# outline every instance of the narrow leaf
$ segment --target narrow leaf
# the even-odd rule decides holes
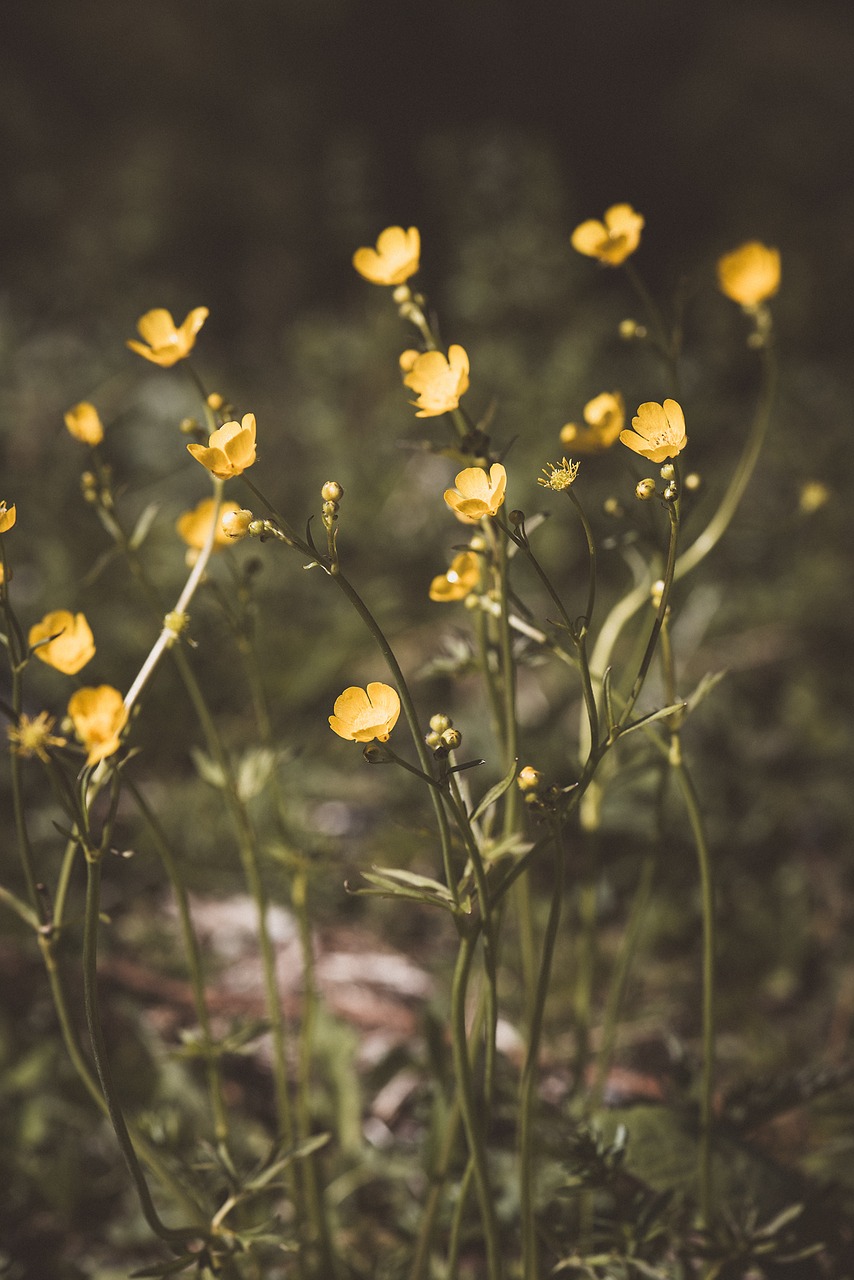
[[[514,759],[505,777],[488,790],[477,806],[470,820],[475,823],[490,808],[494,805],[513,783],[517,772],[518,759]]]

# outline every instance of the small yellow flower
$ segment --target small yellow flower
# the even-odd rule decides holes
[[[208,447],[195,443],[188,444],[187,449],[202,465],[218,478],[225,479],[239,475],[255,463],[256,457],[256,421],[253,413],[244,414],[240,425],[235,421],[227,422],[209,436]]]
[[[453,344],[449,347],[447,359],[439,350],[420,353],[410,350],[403,353],[400,359],[401,370],[407,375],[403,378],[404,385],[416,392],[418,399],[412,403],[418,407],[417,417],[436,416],[457,408],[461,397],[469,389],[469,359],[463,347]]]
[[[574,423],[567,423],[560,432],[560,442],[576,453],[588,454],[602,452],[608,449],[617,441],[625,423],[625,408],[622,395],[617,391],[610,393],[603,392],[585,405],[583,412],[586,427],[582,428]]]
[[[543,780],[543,774],[528,764],[520,770],[516,780],[520,790],[524,792],[536,791],[540,788]]]
[[[196,507],[183,513],[176,523],[176,530],[188,547],[188,563],[194,562],[197,554],[205,545],[210,529],[215,503],[213,498],[205,498]],[[226,532],[226,518],[240,511],[239,503],[232,501],[221,503],[213,547],[214,552],[232,543],[232,536]]]
[[[619,265],[637,249],[645,219],[627,203],[612,205],[605,213],[603,222],[588,220],[576,227],[571,238],[572,245],[579,253],[596,258],[602,262],[612,266]]]
[[[120,745],[120,735],[127,722],[128,711],[118,690],[107,685],[96,687],[85,687],[78,690],[72,695],[68,705],[68,713],[74,725],[75,732],[87,751],[87,765],[93,765],[117,751]]]
[[[395,286],[404,282],[418,271],[420,255],[420,235],[417,228],[411,226],[407,231],[396,225],[381,231],[375,248],[362,247],[357,250],[352,259],[355,269],[367,280],[378,285]]]
[[[130,349],[146,359],[164,368],[171,367],[189,354],[195,344],[196,336],[210,313],[206,307],[197,307],[188,314],[181,326],[177,328],[169,311],[159,308],[147,312],[138,321],[137,328],[144,341],[128,340],[126,344]]]
[[[747,308],[753,308],[778,292],[781,275],[780,255],[778,249],[770,248],[759,242],[753,241],[744,244],[732,252],[721,257],[716,265],[720,290],[729,298]]]
[[[66,610],[58,610],[47,613],[42,620],[30,628],[28,639],[29,647],[40,645],[34,651],[37,658],[68,676],[76,674],[89,662],[96,652],[93,635],[85,616],[81,612],[75,615]]]
[[[556,492],[562,491],[569,488],[576,478],[579,469],[580,463],[568,460],[564,457],[559,464],[547,464],[547,468],[542,468],[545,478],[538,478],[537,483]]]
[[[100,444],[104,436],[104,428],[95,406],[88,402],[81,402],[65,413],[64,418],[65,424],[70,434],[77,440],[92,446]]]
[[[444,501],[455,513],[469,521],[479,520],[485,516],[495,516],[505,499],[506,473],[504,466],[498,462],[491,466],[488,474],[482,467],[467,468],[457,474],[455,481],[456,489],[449,489],[444,492]]]
[[[675,400],[665,399],[662,405],[655,402],[647,402],[639,406],[637,416],[632,419],[634,430],[623,430],[620,435],[621,442],[637,453],[655,463],[677,456],[685,446],[687,442],[684,414],[682,408]]]
[[[0,533],[4,533],[10,530],[16,524],[16,506],[7,507],[5,500],[0,501]]]
[[[62,747],[67,745],[65,738],[54,736],[51,732],[55,723],[55,718],[50,716],[45,710],[32,719],[25,714],[20,715],[17,725],[10,725],[7,730],[13,753],[26,758],[34,756],[47,764],[49,761],[48,747]]]
[[[349,687],[336,699],[333,715],[329,717],[329,725],[335,733],[345,739],[366,743],[376,739],[381,742],[386,742],[400,715],[400,699],[395,689],[381,682],[368,683],[366,690],[355,686]]]
[[[451,602],[464,599],[480,584],[480,558],[469,550],[455,556],[445,574],[434,577],[429,588],[429,599],[438,602]]]

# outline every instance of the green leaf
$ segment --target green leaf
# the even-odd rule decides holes
[[[729,672],[725,669],[716,672],[704,674],[694,690],[688,697],[686,701],[686,713],[692,712],[714,689]]]
[[[454,902],[453,896],[448,888],[437,881],[405,870],[374,867],[372,872],[362,872],[363,878],[376,888],[351,890],[357,895],[368,896],[397,897],[423,902],[429,905],[437,905],[455,914],[459,909]],[[461,904],[462,909],[468,914],[468,908]]]
[[[470,822],[475,822],[490,808],[494,805],[513,783],[517,772],[518,759],[514,759],[506,775],[488,791],[478,804],[470,818]]]
[[[619,736],[621,738],[638,729],[646,727],[652,723],[685,709],[686,704],[683,700],[659,709],[632,722],[622,729]]]
[[[135,551],[141,546],[148,534],[159,511],[159,505],[152,503],[145,508],[139,517],[130,536],[128,543],[130,550]]]

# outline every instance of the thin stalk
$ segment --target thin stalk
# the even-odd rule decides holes
[[[634,682],[618,722],[618,728],[625,727],[641,691],[656,649],[660,632],[665,620],[674,577],[680,520],[677,503],[669,503],[668,508],[670,527],[670,535],[667,559],[659,604],[644,654]]]

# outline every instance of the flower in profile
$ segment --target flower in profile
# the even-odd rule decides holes
[[[187,445],[187,450],[208,470],[219,479],[227,479],[241,474],[256,461],[256,422],[254,414],[246,413],[239,424],[235,421],[227,422],[210,435],[207,447],[193,442]]]
[[[465,348],[453,343],[449,348],[447,357],[439,351],[418,352],[411,350],[404,351],[400,358],[400,366],[405,375],[403,383],[417,393],[418,399],[412,403],[418,407],[417,417],[436,416],[457,408],[461,397],[469,389],[469,360]]]
[[[779,287],[781,275],[780,255],[777,249],[768,247],[758,241],[749,241],[717,261],[717,272],[719,287],[726,296],[745,307],[752,308],[775,294]]]
[[[333,715],[329,717],[329,725],[335,733],[345,739],[366,743],[376,739],[381,742],[387,741],[400,715],[400,700],[395,688],[380,682],[371,682],[366,689],[350,686],[336,699]]]
[[[137,328],[144,341],[128,340],[126,344],[131,350],[148,360],[164,368],[171,367],[189,354],[195,344],[196,336],[210,313],[206,307],[197,307],[188,314],[180,327],[176,327],[170,312],[159,307],[144,314],[137,323]]]
[[[381,231],[375,248],[362,247],[357,250],[352,259],[355,269],[367,280],[378,285],[395,286],[403,283],[418,271],[420,263],[420,235],[417,228],[411,226],[407,231],[396,225]]]
[[[94,405],[88,402],[81,402],[66,412],[64,416],[65,425],[72,437],[81,442],[93,446],[100,444],[104,436],[104,428],[97,410]]]
[[[585,405],[583,415],[587,427],[581,427],[574,423],[567,423],[560,432],[560,442],[576,453],[588,454],[603,452],[608,449],[617,441],[625,423],[625,409],[623,397],[616,391],[611,393],[603,392]]]
[[[571,245],[580,253],[612,266],[620,265],[637,249],[645,219],[626,203],[620,203],[607,208],[602,222],[593,219],[583,222],[572,232]]]
[[[194,563],[198,553],[204,548],[209,534],[216,501],[212,498],[205,498],[196,507],[183,513],[176,523],[176,531],[188,546],[187,563]],[[232,535],[226,532],[226,521],[228,517],[240,511],[239,504],[233,500],[221,503],[212,550],[217,551],[229,545],[233,540]]]
[[[93,635],[85,616],[81,612],[75,615],[65,609],[48,612],[41,621],[30,628],[27,643],[40,660],[67,675],[74,675],[88,663],[96,652]]]
[[[44,710],[32,719],[25,714],[21,714],[16,725],[10,725],[7,730],[12,752],[24,758],[36,757],[45,763],[49,762],[48,748],[67,746],[66,739],[51,734],[56,720]]]
[[[685,446],[687,442],[684,414],[682,408],[675,400],[667,399],[662,404],[647,402],[639,406],[637,414],[632,421],[634,430],[623,430],[620,435],[621,442],[637,453],[655,463],[677,456]]]
[[[506,473],[504,466],[499,463],[494,463],[488,473],[481,467],[466,468],[456,475],[455,482],[456,488],[444,491],[444,501],[458,515],[469,521],[475,521],[487,516],[495,516],[505,499]]]
[[[446,573],[434,577],[429,588],[429,599],[438,602],[451,602],[465,599],[480,583],[480,558],[470,550],[455,555]]]
[[[16,504],[8,508],[4,499],[0,503],[0,533],[4,533],[10,530],[16,524]]]
[[[128,711],[118,690],[107,685],[96,687],[83,687],[73,694],[68,705],[68,713],[73,723],[76,734],[87,751],[86,765],[93,765],[117,751],[120,745],[120,735],[127,722]]]
[[[543,470],[544,478],[538,478],[538,484],[553,491],[558,492],[568,489],[576,478],[581,463],[570,461],[565,456],[559,464],[548,464]]]

